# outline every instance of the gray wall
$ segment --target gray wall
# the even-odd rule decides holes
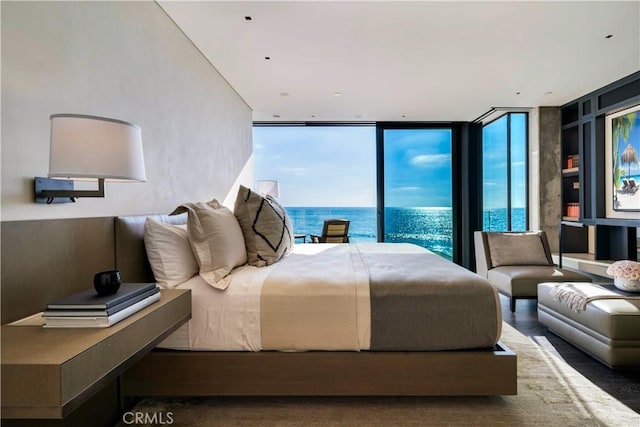
[[[252,110],[206,59],[198,51],[155,2],[13,2],[1,1],[2,26],[1,67],[2,77],[1,220],[69,218],[169,212],[180,202],[216,199],[233,201],[236,184],[252,184]],[[54,113],[81,113],[116,118],[136,123],[142,127],[147,183],[107,183],[105,199],[80,199],[74,204],[44,205],[33,203],[33,177],[48,174],[49,138],[49,115]]]
[[[560,107],[540,107],[538,111],[539,151],[539,163],[537,172],[539,181],[539,198],[538,203],[540,224],[538,229],[546,231],[552,252],[558,252],[558,232],[562,214],[561,197],[561,154],[560,150],[561,128]]]

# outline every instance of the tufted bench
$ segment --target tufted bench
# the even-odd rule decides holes
[[[556,334],[597,359],[611,368],[640,367],[640,294],[623,293],[610,286],[601,286],[583,282],[570,284],[586,296],[593,296],[616,293],[628,297],[613,299],[596,299],[587,303],[583,311],[575,311],[566,303],[554,298],[553,292],[556,287],[567,283],[539,283],[538,288],[538,320]]]

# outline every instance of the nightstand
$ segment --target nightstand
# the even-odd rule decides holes
[[[191,318],[191,290],[163,290],[160,300],[109,328],[90,329],[80,328],[51,329],[40,326],[12,325],[1,325],[1,361],[2,419],[62,419],[109,383],[118,378],[129,367],[150,351],[162,340]]]

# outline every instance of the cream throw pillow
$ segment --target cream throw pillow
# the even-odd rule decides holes
[[[226,289],[229,283],[222,279],[230,273],[232,269],[247,262],[247,256],[242,231],[234,214],[227,208],[220,205],[217,201],[181,204],[171,215],[188,212],[187,228],[190,244],[199,266],[199,274],[206,282],[218,289]]]
[[[508,265],[552,265],[552,261],[548,259],[543,244],[542,239],[539,234],[516,233],[488,233],[487,237],[492,267]]]
[[[147,218],[144,227],[144,241],[148,259],[156,281],[161,288],[172,288],[191,278],[198,273],[199,267],[192,251],[187,233],[187,225],[176,225],[159,222],[151,218]]]
[[[240,224],[244,237],[249,265],[264,266],[275,263],[292,249],[294,240],[291,220],[285,210],[276,200],[269,196],[263,197],[244,186],[240,186],[234,208],[234,213]]]

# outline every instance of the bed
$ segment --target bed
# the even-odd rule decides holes
[[[198,274],[174,286],[192,290],[192,320],[124,374],[122,384],[123,394],[132,396],[384,395],[511,395],[517,393],[516,355],[499,341],[501,325],[500,303],[495,289],[482,278],[417,246],[404,244],[300,244],[276,263],[264,267],[238,266],[225,276],[223,289],[212,288]],[[115,218],[116,265],[125,281],[154,281],[144,242],[144,225],[149,217],[161,223],[184,224],[186,216],[152,215]],[[419,284],[429,277],[435,278],[435,285],[426,288]],[[402,282],[398,271],[404,271]],[[350,286],[341,285],[346,279]]]

